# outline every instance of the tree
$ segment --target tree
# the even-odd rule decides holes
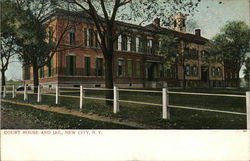
[[[236,72],[239,74],[240,69],[246,60],[246,53],[249,52],[250,30],[248,25],[242,21],[231,21],[226,24],[220,31],[220,33],[216,35],[208,45],[210,49],[210,50],[213,54],[224,66],[226,68]],[[239,75],[236,83],[239,85]]]
[[[166,59],[165,65],[171,65],[169,66],[176,65],[177,65],[177,60],[182,66],[184,71],[184,67],[185,58],[181,52],[180,40],[179,38],[175,36],[170,34],[171,35],[162,35],[160,39],[161,41],[161,46],[159,48],[159,54],[165,57]],[[183,85],[184,89],[186,85],[185,78],[185,72],[184,72],[183,73]]]
[[[5,40],[2,36],[1,40],[1,44],[0,45],[1,45],[0,49],[1,49],[0,61],[1,67],[0,65],[1,77],[1,85],[2,87],[6,85],[5,81],[6,81],[5,73],[8,68],[8,67],[11,62],[11,60],[16,54],[14,50],[15,45],[14,44],[14,40],[12,38],[6,39]]]
[[[183,87],[185,90],[186,86],[186,74],[185,63],[188,59],[190,61],[195,60],[195,62],[198,58],[197,50],[193,49],[190,49],[189,43],[188,42],[184,42],[180,37],[173,36],[175,35],[167,34],[169,35],[162,35],[161,38],[161,45],[159,49],[160,56],[161,55],[163,55],[166,59],[167,63],[174,65],[179,65],[182,69],[183,73],[182,73],[183,83]]]
[[[39,80],[38,73],[39,69],[48,64],[55,53],[56,52],[61,40],[63,39],[64,35],[69,28],[69,24],[65,25],[65,27],[57,39],[56,42],[51,39],[53,41],[49,41],[50,37],[46,30],[48,27],[49,23],[46,23],[46,19],[49,14],[52,13],[55,8],[54,1],[52,0],[18,0],[14,1],[5,1],[1,2],[7,6],[3,8],[3,14],[7,10],[11,10],[11,13],[5,15],[4,17],[12,17],[3,21],[7,28],[11,29],[11,32],[6,32],[6,35],[15,37],[15,43],[18,47],[17,51],[20,59],[23,63],[23,65],[31,65],[33,70],[33,76],[34,92],[37,93],[37,87],[39,84]]]
[[[8,1],[4,2],[1,1],[0,4],[3,9],[1,11],[1,15],[2,15],[0,20],[1,26],[0,25],[1,40],[0,49],[1,47],[0,63],[1,63],[0,67],[1,75],[1,86],[3,87],[5,84],[6,79],[5,74],[6,70],[7,70],[9,65],[12,61],[11,60],[16,54],[15,49],[16,51],[15,39],[12,35],[13,31],[9,26],[7,22],[13,21],[14,19],[13,9]]]
[[[175,0],[167,1],[137,0],[64,0],[64,2],[69,2],[71,6],[75,7],[79,11],[90,16],[95,25],[101,41],[98,42],[100,45],[105,61],[105,88],[113,88],[113,66],[114,48],[114,44],[117,39],[120,32],[119,26],[116,20],[120,20],[132,22],[141,22],[140,24],[151,21],[153,18],[158,17],[162,18],[162,23],[167,26],[171,25],[170,24],[171,15],[176,12],[190,12],[194,11],[194,8],[198,6],[200,0],[187,0],[183,1]],[[112,91],[105,96],[108,98],[112,98]]]

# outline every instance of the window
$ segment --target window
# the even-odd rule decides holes
[[[131,51],[136,51],[136,38],[137,37],[133,36],[131,38]]]
[[[121,48],[122,50],[127,51],[127,42],[128,40],[126,35],[122,35]]]
[[[159,48],[159,41],[157,40],[152,40],[152,53],[155,54],[158,52]]]
[[[148,40],[147,41],[147,53],[152,54],[152,40],[150,39]]]
[[[93,29],[89,29],[89,46],[92,47],[93,47]]]
[[[76,74],[76,64],[75,59],[76,61],[75,56],[71,55],[67,55],[69,56],[66,56],[66,61],[67,69],[67,73],[68,75],[72,75],[72,76]]]
[[[49,43],[52,43],[53,41],[53,27],[49,27],[48,31],[49,29],[48,34]]]
[[[88,32],[87,28],[84,28],[84,46],[89,46],[88,39]]]
[[[190,74],[190,65],[186,65],[185,68],[185,72],[188,77]]]
[[[90,63],[90,57],[85,57],[85,76],[90,76],[90,68],[91,70]]]
[[[159,64],[159,68],[160,78],[164,78],[164,75],[163,64]]]
[[[139,52],[145,53],[146,52],[147,44],[147,39],[143,38],[140,38],[139,41]]]
[[[53,59],[52,57],[48,65],[48,77],[54,76],[53,75]]]
[[[127,51],[131,51],[131,37],[127,36]]]
[[[95,47],[98,48],[99,46],[100,40],[99,33],[98,35],[97,31],[95,31]],[[98,42],[99,40],[99,44]]]
[[[84,29],[84,46],[91,47],[93,47],[94,43],[93,42],[93,34],[94,36],[93,32],[94,33],[93,29],[85,28]]]
[[[140,77],[141,73],[141,66],[140,61],[136,61],[136,77]]]
[[[136,52],[139,52],[139,39],[140,38],[136,37],[136,41],[135,45],[136,49]]]
[[[72,26],[69,32],[69,44],[71,45],[75,45],[75,27]]]
[[[118,48],[116,48],[120,51],[122,48],[122,36],[120,34],[118,37]]]
[[[132,77],[132,70],[133,72],[132,65],[132,60],[127,60],[127,75],[128,77]]]
[[[103,76],[103,58],[97,58],[96,61],[96,76]]]
[[[44,78],[44,67],[41,67],[39,70],[39,78]]]
[[[217,76],[216,75],[216,71],[215,67],[213,67],[211,68],[212,76],[213,77]]]
[[[26,80],[30,80],[30,66],[29,65],[25,65],[24,70],[24,79]]]
[[[211,71],[212,69],[212,77],[220,77],[221,75],[221,68],[219,67],[212,67]]]
[[[194,67],[192,66],[190,66],[190,76],[193,76],[194,74]]]
[[[124,77],[124,72],[125,74],[124,69],[124,60],[120,59],[118,61],[118,65],[117,69],[118,67],[117,72],[117,76],[120,77]]]
[[[196,76],[198,75],[198,67],[197,66],[193,66],[193,75]]]
[[[216,74],[219,78],[221,75],[221,69],[222,68],[218,67],[216,69]]]

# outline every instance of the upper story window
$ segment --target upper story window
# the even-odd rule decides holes
[[[120,51],[122,48],[122,35],[119,35],[118,38],[118,44],[117,49]]]
[[[48,30],[48,37],[49,43],[53,42],[53,27],[50,26]]]
[[[94,32],[95,36],[95,47],[98,48],[100,47],[101,39],[99,33],[96,31]]]
[[[152,53],[155,54],[158,52],[159,48],[159,40],[155,39],[153,40],[152,41]]]
[[[136,51],[136,37],[134,36],[132,36],[130,37],[131,41],[131,45],[130,43],[131,49],[131,51]]]
[[[139,37],[136,37],[135,48],[136,46],[136,52],[139,52]]]
[[[148,39],[147,42],[147,53],[152,54],[153,52],[152,48],[153,42],[153,40],[152,39]]]
[[[121,38],[122,39],[121,44],[121,49],[125,51],[127,51],[127,49],[128,39],[126,35],[122,35]]]
[[[76,27],[72,26],[69,31],[69,44],[71,45],[75,45],[75,28]]]
[[[93,29],[89,28],[84,28],[84,46],[91,47],[93,47],[94,43],[93,42],[93,37],[94,33]]]
[[[147,43],[147,39],[143,38],[139,38],[139,52],[145,53],[146,51]]]

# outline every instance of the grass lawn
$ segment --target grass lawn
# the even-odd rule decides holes
[[[134,121],[140,123],[157,126],[164,129],[246,129],[246,116],[200,111],[177,109],[171,108],[170,112],[171,116],[171,120],[162,120],[162,107],[124,103],[120,103],[120,112],[117,114],[113,114],[113,108],[105,105],[103,101],[89,100],[85,99],[84,106],[82,112],[87,113],[92,113],[112,118],[118,118],[122,120]],[[229,111],[245,113],[246,111],[246,103],[245,98],[224,97],[212,96],[204,96],[186,95],[170,94],[170,105],[176,105],[200,108],[205,108]],[[161,104],[161,93],[149,93],[127,92],[120,91],[120,99],[125,100],[130,100],[146,102],[157,103]],[[215,93],[236,94],[240,94],[244,95],[245,91],[241,90],[213,89],[187,89],[185,90],[177,89],[172,91],[198,92]],[[62,97],[60,100],[60,107],[69,108],[75,110],[79,110],[79,99]],[[106,92],[100,91],[91,91],[87,90],[84,96],[91,97],[104,97]],[[42,104],[46,104],[50,106],[55,106],[55,96],[43,96],[43,100]],[[36,95],[29,95],[29,99],[28,102],[36,104]],[[17,95],[16,101],[23,101],[23,95]],[[67,92],[62,95],[74,95],[79,96],[79,93],[73,93]],[[11,99],[9,94],[9,99]]]
[[[2,123],[1,128],[4,129],[24,129],[28,128],[41,129],[131,129],[131,127],[110,123],[100,121],[90,120],[90,119],[73,116],[72,115],[60,114],[32,108],[33,107],[12,104],[10,103],[2,103],[1,113],[8,114],[8,116],[3,116],[1,117]],[[8,119],[12,119],[10,120],[8,122]],[[7,117],[11,117],[12,118],[7,118]]]

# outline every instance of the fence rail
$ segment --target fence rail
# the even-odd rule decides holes
[[[239,95],[225,94],[218,94],[204,93],[197,93],[183,92],[175,92],[171,91],[170,93],[170,91],[167,93],[171,94],[175,94],[190,95],[194,95],[209,96],[215,96],[230,97],[239,97],[244,98],[247,96],[243,95]]]
[[[113,113],[119,113],[119,103],[129,103],[145,105],[158,106],[162,107],[162,119],[170,119],[170,113],[169,108],[173,108],[191,110],[211,112],[228,114],[239,115],[247,116],[247,129],[250,129],[250,92],[246,92],[246,95],[221,94],[202,93],[180,92],[169,91],[165,88],[162,89],[162,91],[150,90],[146,90],[124,89],[120,89],[114,85],[114,89],[100,88],[83,88],[83,86],[77,87],[62,87],[56,86],[56,90],[49,90],[45,93],[41,92],[41,87],[37,85],[37,93],[28,92],[26,84],[24,87],[24,91],[22,92],[24,96],[24,101],[28,100],[28,94],[33,94],[37,95],[37,102],[42,102],[42,95],[49,96],[55,96],[55,103],[57,104],[61,103],[59,97],[63,97],[80,99],[80,110],[82,110],[84,102],[84,99],[98,100],[107,101],[113,101]],[[237,112],[233,111],[227,111],[211,109],[203,108],[199,108],[182,106],[170,105],[169,102],[169,94],[192,95],[208,96],[227,97],[246,98],[246,113]],[[129,92],[152,93],[157,93],[162,94],[162,104],[153,103],[127,100],[123,100],[119,98],[119,92]],[[96,97],[85,97],[85,90],[108,91],[113,91],[113,99],[104,98]],[[12,98],[15,98],[17,92],[14,85],[10,86],[3,86],[3,93],[2,97],[5,98],[7,93],[12,93]],[[81,96],[64,95],[60,93],[64,93],[71,92],[79,92]],[[11,86],[11,91],[6,89]],[[68,88],[70,90],[64,90]]]

